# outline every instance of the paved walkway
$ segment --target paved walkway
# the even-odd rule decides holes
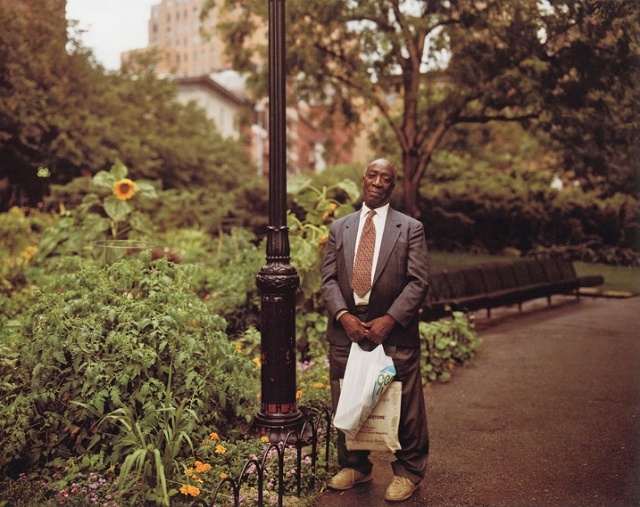
[[[477,328],[484,341],[477,358],[470,365],[456,370],[450,383],[431,386],[425,389],[431,441],[429,475],[411,499],[400,504],[404,507],[461,507],[465,506],[554,507],[640,507],[640,298],[619,299],[554,297],[552,306],[541,300],[525,304],[522,314],[512,307],[494,311],[492,319],[485,319],[483,311],[477,314]],[[316,507],[393,506],[384,499],[384,492],[392,476],[389,464],[393,457],[390,453],[374,453],[374,480],[345,492],[326,491],[318,499]]]

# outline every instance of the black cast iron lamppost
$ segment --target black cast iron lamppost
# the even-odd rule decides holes
[[[269,0],[269,223],[267,241],[266,264],[257,275],[256,282],[261,292],[261,407],[256,417],[257,424],[273,441],[282,440],[288,430],[298,428],[302,421],[302,413],[298,410],[296,400],[295,294],[299,284],[299,278],[295,269],[290,264],[290,252],[286,214],[286,118],[285,85],[285,46],[284,19],[285,0]]]

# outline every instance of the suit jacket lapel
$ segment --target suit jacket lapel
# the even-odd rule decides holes
[[[355,259],[355,248],[360,216],[360,211],[353,213],[349,219],[345,223],[345,232],[343,236],[343,242],[344,250],[343,248],[347,273],[347,279],[349,284],[351,283],[353,272],[353,267]]]
[[[388,261],[389,257],[395,246],[400,235],[401,229],[401,221],[398,219],[400,214],[391,208],[389,208],[385,224],[378,260],[373,281],[374,286],[377,281],[381,273]]]

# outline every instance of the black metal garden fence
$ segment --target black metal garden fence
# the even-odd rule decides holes
[[[307,469],[309,479],[306,483],[306,492],[313,491],[316,487],[316,480],[318,473],[319,444],[324,440],[324,468],[328,473],[330,453],[332,411],[324,409],[311,413],[306,417],[300,430],[290,430],[282,441],[270,443],[265,449],[261,458],[255,457],[248,458],[237,478],[226,477],[219,482],[210,501],[200,498],[191,503],[189,507],[218,507],[222,505],[231,505],[239,507],[243,500],[241,494],[243,485],[249,480],[255,481],[256,494],[253,505],[260,507],[265,505],[265,491],[271,488],[277,492],[277,506],[282,507],[284,498],[288,493],[301,497],[303,490],[303,469]],[[295,460],[286,460],[287,452],[295,454]],[[275,475],[272,463],[275,459],[276,463]],[[294,479],[289,482],[285,479]]]

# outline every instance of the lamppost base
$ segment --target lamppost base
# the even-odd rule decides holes
[[[266,414],[262,412],[257,413],[255,417],[255,424],[260,435],[268,437],[271,443],[284,442],[290,432],[296,432],[299,434],[304,423],[304,414],[297,409],[295,413],[285,415],[279,414]]]

